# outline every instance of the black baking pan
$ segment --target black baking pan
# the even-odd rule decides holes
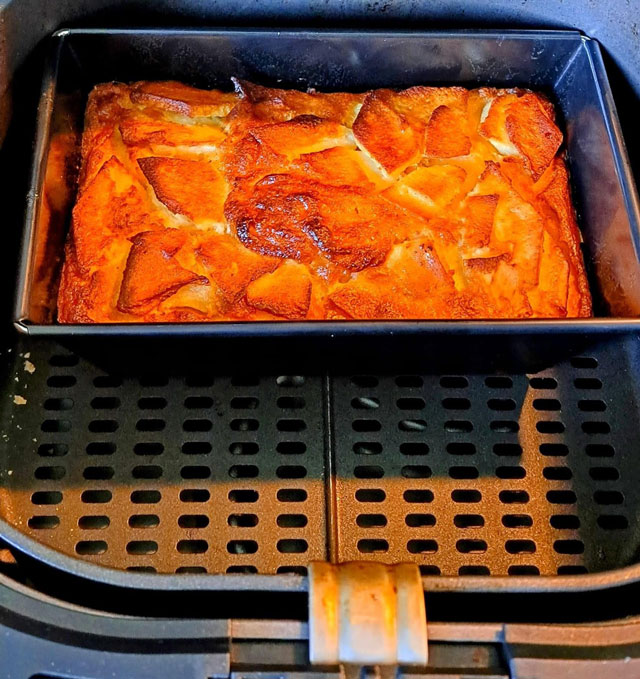
[[[636,316],[640,311],[640,213],[634,183],[598,44],[575,31],[339,32],[300,31],[85,30],[61,30],[52,37],[51,57],[46,68],[38,117],[38,130],[18,281],[14,322],[19,331],[34,336],[54,336],[102,362],[114,357],[121,365],[131,359],[138,370],[142,359],[160,360],[175,339],[190,348],[180,356],[221,356],[246,362],[259,353],[259,361],[272,361],[281,356],[313,363],[348,361],[387,361],[445,370],[450,359],[470,370],[476,365],[532,369],[579,349],[603,334],[624,333],[640,329]],[[201,87],[229,89],[231,75],[267,85],[335,91],[418,85],[521,86],[545,92],[555,102],[566,137],[566,151],[594,300],[595,318],[578,320],[265,322],[181,324],[56,324],[55,319],[57,281],[73,197],[76,144],[68,143],[70,192],[51,210],[44,210],[42,199],[50,145],[55,134],[79,141],[86,95],[96,83],[114,80],[175,79]]]

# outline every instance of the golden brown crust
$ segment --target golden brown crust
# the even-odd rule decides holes
[[[58,320],[63,323],[128,322],[198,322],[223,320],[579,317],[591,315],[591,303],[565,165],[558,153],[563,141],[549,101],[526,90],[413,87],[403,91],[377,90],[362,94],[302,92],[264,87],[236,80],[234,93],[196,89],[173,81],[98,85],[90,95],[86,113],[79,189],[66,251],[58,302]]]

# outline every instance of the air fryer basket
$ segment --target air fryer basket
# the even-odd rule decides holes
[[[122,585],[148,579],[159,587],[235,587],[260,573],[260,589],[296,589],[310,560],[417,562],[430,589],[488,591],[583,590],[640,580],[640,537],[635,520],[640,498],[634,443],[638,435],[638,346],[630,334],[635,322],[595,319],[565,331],[561,323],[531,325],[536,330],[506,329],[496,345],[494,325],[462,330],[453,344],[443,324],[433,324],[430,337],[415,336],[414,351],[431,354],[434,371],[423,375],[416,367],[394,372],[395,338],[379,331],[390,360],[369,364],[366,371],[310,370],[302,374],[274,373],[268,361],[258,370],[229,365],[225,355],[200,344],[189,371],[176,372],[170,352],[140,370],[112,351],[110,367],[51,339],[23,337],[7,352],[0,416],[0,515],[7,525],[4,538],[21,551],[76,572]],[[563,103],[574,180],[589,246],[608,255],[594,258],[602,293],[633,305],[636,293],[636,200],[601,62],[595,45],[573,32],[428,34],[432,42],[398,34],[330,34],[331,40],[300,32],[295,39],[327,51],[342,50],[340,59],[357,72],[358,46],[405,45],[398,59],[424,59],[424,66],[394,84],[465,82],[545,87]],[[112,77],[177,77],[213,87],[222,84],[201,74],[245,69],[241,75],[274,84],[291,50],[291,34],[196,32],[186,44],[181,31],[62,31],[57,40],[76,39],[54,90],[46,90],[41,106],[50,107],[55,98]],[[495,354],[519,342],[530,355],[559,346],[568,335],[587,341],[588,349],[536,373],[494,371]],[[339,86],[350,70],[312,71],[317,86]],[[224,43],[252,46],[240,67],[231,48],[219,52]],[[606,201],[593,202],[590,189],[605,174]],[[361,88],[387,84],[382,73],[369,71]],[[450,369],[472,354],[482,370]],[[40,130],[39,151],[43,163],[50,129]],[[93,60],[90,78],[81,66],[92,51],[102,57]],[[466,53],[466,71],[455,70],[460,49]],[[100,353],[110,354],[107,337],[97,339]],[[193,353],[188,332],[179,350]],[[512,70],[508,58],[520,59],[520,71]],[[269,50],[255,47],[263,35]],[[158,581],[145,572],[169,574]],[[618,249],[607,249],[618,235]]]

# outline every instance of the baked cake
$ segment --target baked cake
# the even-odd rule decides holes
[[[466,319],[586,317],[592,310],[565,163],[560,153],[563,139],[548,99],[527,90],[420,86],[400,91],[381,89],[358,94],[273,89],[234,79],[235,92],[196,89],[174,81],[100,84],[89,95],[81,151],[82,163],[58,297],[58,321],[65,323],[249,321],[308,319]]]

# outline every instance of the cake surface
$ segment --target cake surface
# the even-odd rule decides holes
[[[175,82],[108,83],[96,86],[89,96],[81,151],[82,165],[58,296],[58,320],[63,323],[182,322],[329,319],[465,319],[590,317],[591,303],[564,161],[559,153],[563,137],[554,120],[553,106],[543,97],[526,90],[413,87],[404,91],[376,90],[361,94],[305,92],[267,88],[236,80],[234,92],[200,90]]]

